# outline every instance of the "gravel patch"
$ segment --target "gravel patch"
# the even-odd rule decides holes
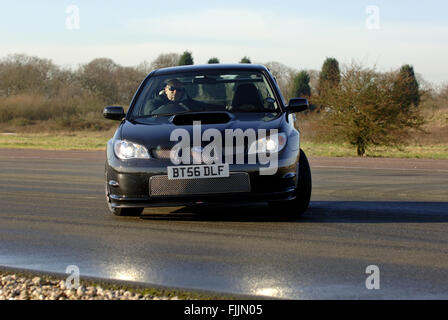
[[[157,296],[148,292],[148,290],[133,290],[131,291],[119,288],[104,288],[98,285],[91,284],[89,285],[81,285],[76,289],[68,289],[64,280],[53,279],[49,277],[28,276],[15,274],[0,273],[0,300],[180,300],[178,296]]]

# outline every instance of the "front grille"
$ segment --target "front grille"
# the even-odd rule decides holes
[[[222,178],[196,179],[174,180],[169,180],[167,176],[154,176],[150,178],[150,196],[164,196],[187,195],[200,195],[211,194],[234,193],[250,192],[251,188],[248,173],[231,173],[230,177]]]

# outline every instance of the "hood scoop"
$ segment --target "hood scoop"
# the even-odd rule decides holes
[[[203,112],[201,113],[192,113],[175,115],[171,121],[175,125],[179,126],[188,125],[193,125],[193,121],[200,121],[202,125],[209,124],[221,124],[228,123],[232,119],[230,114],[226,112]]]

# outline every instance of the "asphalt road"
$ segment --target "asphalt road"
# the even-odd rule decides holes
[[[301,219],[277,216],[264,204],[243,206],[209,207],[186,207],[146,209],[142,218],[119,218],[105,212],[103,192],[103,157],[97,153],[55,153],[0,150],[0,265],[20,268],[63,273],[68,265],[78,265],[81,275],[144,282],[159,285],[297,299],[448,299],[448,162],[435,161],[311,159],[314,186],[311,207]],[[377,265],[380,271],[380,290],[367,290],[365,283],[367,278],[366,269],[368,265]]]

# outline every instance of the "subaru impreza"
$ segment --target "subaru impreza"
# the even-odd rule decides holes
[[[286,102],[275,79],[268,69],[262,65],[242,64],[235,65],[216,64],[212,65],[173,67],[152,71],[140,85],[126,113],[122,106],[107,106],[103,112],[104,117],[121,122],[113,137],[108,141],[105,171],[105,193],[108,211],[118,216],[140,215],[146,207],[173,206],[208,203],[267,202],[273,208],[299,215],[306,211],[310,202],[312,184],[310,167],[306,155],[300,147],[300,135],[296,115],[308,108],[308,101],[303,98],[294,98]]]

